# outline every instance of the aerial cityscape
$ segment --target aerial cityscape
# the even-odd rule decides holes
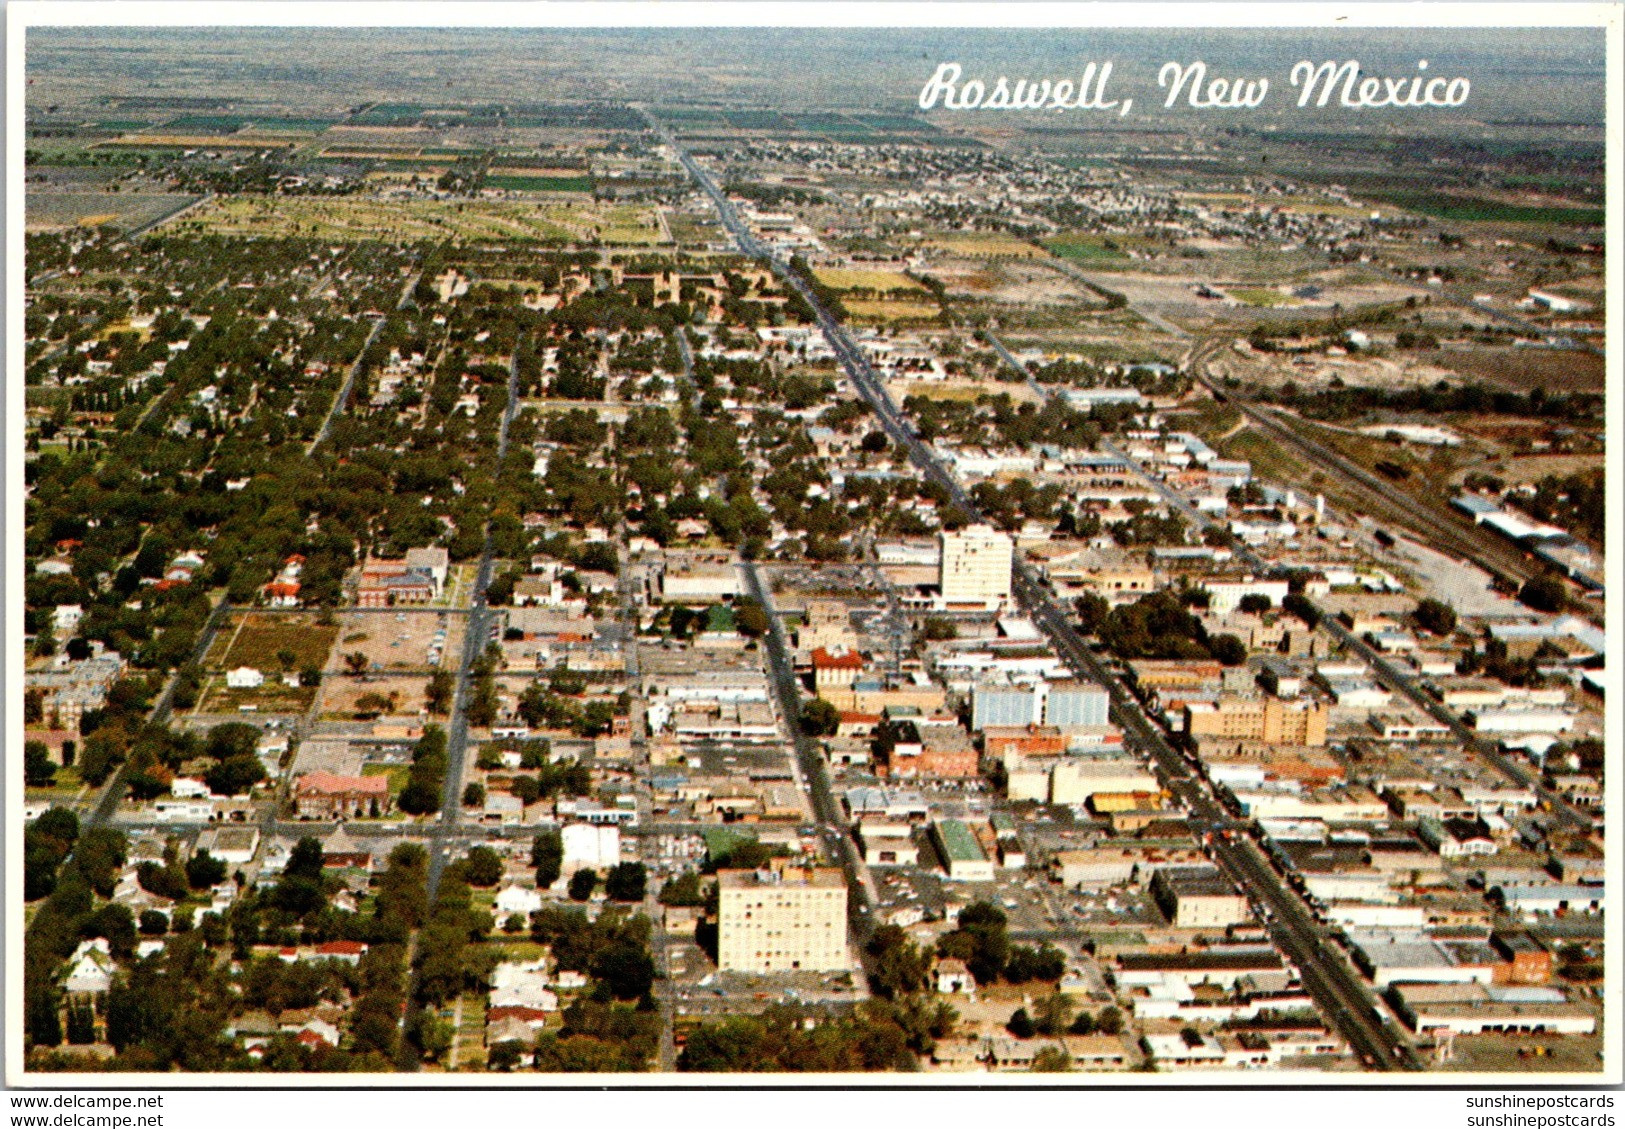
[[[26,1073],[572,1074],[913,1072],[953,1080],[1140,1074],[1461,1082],[1478,1075],[1602,1078],[1605,1016],[1605,69],[1600,29],[1229,30],[68,28],[28,28],[21,375],[23,572],[9,743],[24,750],[9,822],[24,881],[10,892]]]

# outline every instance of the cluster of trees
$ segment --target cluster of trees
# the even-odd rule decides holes
[[[659,1046],[660,1018],[651,1001],[639,1001],[637,1005],[588,998],[575,1000],[564,1012],[562,1028],[541,1033],[534,1048],[528,1050],[516,1042],[497,1044],[488,1051],[487,1068],[498,1071],[508,1071],[528,1062],[537,1071],[551,1073],[618,1073],[646,1071]]]
[[[915,1002],[871,1000],[844,1016],[823,1015],[801,1008],[773,1005],[757,1016],[737,1016],[699,1025],[690,1031],[677,1064],[685,1072],[810,1072],[917,1071],[919,1058],[952,1028],[953,1012],[945,1006],[923,1006]]]
[[[466,991],[486,990],[492,963],[490,951],[472,948],[472,943],[486,939],[494,925],[492,914],[473,905],[471,878],[491,878],[491,884],[500,879],[501,863],[493,850],[486,858],[479,857],[479,847],[467,857],[444,868],[429,914],[418,933],[413,963],[415,975],[414,1001],[425,1008],[437,1008]],[[435,1053],[444,1033],[430,1027],[428,1040],[418,1040],[426,1052]],[[486,869],[494,862],[497,873],[492,877]],[[425,1016],[420,1023],[428,1024],[432,1017]]]
[[[618,704],[614,699],[598,698],[582,699],[578,696],[585,686],[579,682],[563,684],[565,689],[575,689],[575,694],[567,695],[554,688],[561,683],[536,681],[527,686],[520,696],[517,711],[527,724],[535,728],[567,729],[579,736],[596,736],[609,731],[618,712]]]
[[[495,721],[499,707],[499,702],[495,674],[501,660],[500,646],[492,642],[470,667],[472,683],[465,710],[469,725],[477,727],[488,727]]]
[[[1057,507],[1063,496],[1063,488],[1054,482],[1036,489],[1027,477],[1017,477],[1002,485],[990,481],[978,482],[970,491],[972,498],[991,523],[1006,531],[1018,530],[1028,519],[1049,522],[1055,520]]]
[[[429,725],[425,729],[422,737],[414,744],[412,753],[413,759],[407,782],[397,799],[397,804],[403,812],[414,815],[428,814],[439,811],[442,805],[445,777],[448,769],[447,738],[445,730],[437,725]]]
[[[1525,393],[1476,382],[1454,384],[1442,380],[1429,387],[1387,389],[1369,385],[1318,386],[1301,388],[1293,382],[1276,388],[1258,388],[1253,391],[1261,397],[1316,419],[1341,420],[1370,413],[1409,413],[1431,416],[1455,413],[1479,415],[1492,414],[1563,420],[1577,426],[1601,421],[1604,399],[1599,393],[1548,393],[1544,387],[1536,387]]]
[[[1229,666],[1246,662],[1247,648],[1238,637],[1229,634],[1209,635],[1201,620],[1189,610],[1181,596],[1167,589],[1142,596],[1133,603],[1113,608],[1102,598],[1092,593],[1079,598],[1076,603],[1081,631],[1097,635],[1116,656],[1125,659],[1216,659]],[[1187,592],[1195,600],[1206,594],[1198,588]]]
[[[1519,588],[1518,599],[1527,606],[1538,611],[1555,614],[1564,610],[1568,603],[1568,597],[1566,589],[1562,582],[1551,576],[1532,577]]]
[[[531,915],[531,935],[535,941],[549,946],[560,969],[584,972],[593,979],[593,997],[601,1002],[642,1000],[649,998],[657,972],[648,948],[651,927],[648,918],[613,905],[605,908],[590,922],[582,910],[549,906]]]
[[[1475,645],[1463,652],[1457,663],[1458,673],[1468,675],[1481,673],[1513,687],[1526,688],[1540,688],[1546,680],[1539,670],[1540,660],[1547,656],[1540,651],[1521,659],[1513,659],[1505,642],[1486,634],[1481,647]]]
[[[1106,528],[1114,540],[1120,545],[1127,547],[1151,545],[1185,544],[1187,524],[1181,516],[1170,511],[1161,512],[1145,506],[1125,521],[1110,523]],[[1132,510],[1137,502],[1144,506],[1140,500],[1132,499],[1124,505]]]
[[[506,790],[527,805],[558,794],[573,795],[588,795],[591,791],[591,772],[587,767],[573,760],[556,763],[542,761],[535,763],[528,757],[521,765],[528,771],[507,778],[505,784]],[[493,749],[482,750],[476,763],[482,769],[493,769],[501,766],[498,753]]]
[[[1457,615],[1453,608],[1439,600],[1430,597],[1422,599],[1412,614],[1417,627],[1434,635],[1447,635],[1453,632],[1457,625]]]
[[[1123,1028],[1122,1014],[1115,1006],[1107,1006],[1096,1014],[1082,1009],[1074,1014],[1071,1001],[1066,995],[1056,992],[1036,1000],[1031,1014],[1025,1007],[1016,1009],[1006,1027],[1016,1038],[1031,1038],[1037,1036],[1053,1037],[1063,1035],[1119,1034]]]
[[[1606,515],[1606,487],[1604,471],[1599,468],[1566,476],[1549,475],[1539,481],[1533,494],[1512,494],[1508,499],[1510,503],[1541,521],[1555,524],[1599,545],[1605,537]]]
[[[668,881],[661,890],[657,898],[664,906],[697,907],[707,905],[715,889],[714,884],[707,884],[697,871],[685,871],[684,873]]]
[[[965,907],[960,913],[955,929],[939,938],[937,949],[939,956],[961,959],[980,984],[991,984],[1002,978],[1012,984],[1032,981],[1058,981],[1065,972],[1065,955],[1047,943],[1037,947],[1012,945],[1008,939],[1007,919],[1003,912],[990,903],[978,902]]]

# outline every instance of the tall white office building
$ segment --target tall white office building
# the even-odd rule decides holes
[[[1013,542],[1010,536],[984,524],[974,524],[961,530],[941,533],[940,590],[944,605],[971,604],[990,606],[1009,601],[1011,593],[1013,556]]]

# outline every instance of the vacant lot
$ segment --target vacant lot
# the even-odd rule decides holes
[[[290,687],[285,685],[277,675],[268,675],[262,686],[255,688],[228,688],[223,675],[211,675],[207,680],[194,712],[224,714],[239,712],[246,706],[253,707],[252,712],[276,714],[298,714],[307,711],[317,691],[312,687]]]
[[[417,715],[424,707],[428,679],[423,677],[377,674],[354,676],[347,674],[331,674],[323,680],[320,709],[323,720],[354,720],[380,716]],[[361,701],[372,696],[390,704],[386,708],[375,700]]]
[[[392,612],[353,612],[341,616],[342,632],[333,656],[331,669],[348,671],[347,656],[360,653],[366,660],[366,669],[371,671],[420,670],[433,665],[454,667],[462,645],[465,616],[448,614],[443,621],[438,611],[399,610]],[[432,647],[438,651],[439,662],[431,665],[429,656]]]
[[[888,321],[893,322],[934,320],[939,314],[938,306],[929,302],[845,299],[842,304],[854,319],[864,321]]]
[[[1429,361],[1456,370],[1464,378],[1482,380],[1520,391],[1543,387],[1551,391],[1574,391],[1603,392],[1605,385],[1604,357],[1576,350],[1565,351],[1542,349],[1486,347],[1485,348],[1443,349],[1429,355]]]
[[[334,625],[320,625],[318,613],[273,614],[250,612],[234,614],[218,635],[204,663],[212,670],[229,670],[244,666],[253,667],[269,674],[287,669],[296,671],[308,666],[325,668],[338,628]]]

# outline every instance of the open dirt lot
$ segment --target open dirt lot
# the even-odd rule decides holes
[[[423,708],[428,681],[426,677],[369,674],[361,676],[331,674],[323,680],[320,713],[324,718],[350,720],[357,719],[359,700],[368,695],[376,695],[392,702],[392,707],[381,712],[386,715],[415,714]],[[377,709],[368,709],[365,713],[376,714]]]
[[[353,612],[340,617],[340,627],[331,669],[349,670],[344,657],[354,653],[366,655],[368,671],[421,670],[434,666],[453,668],[461,651],[465,616],[418,610],[400,610],[391,613]],[[439,641],[438,660],[431,662],[430,648]]]

